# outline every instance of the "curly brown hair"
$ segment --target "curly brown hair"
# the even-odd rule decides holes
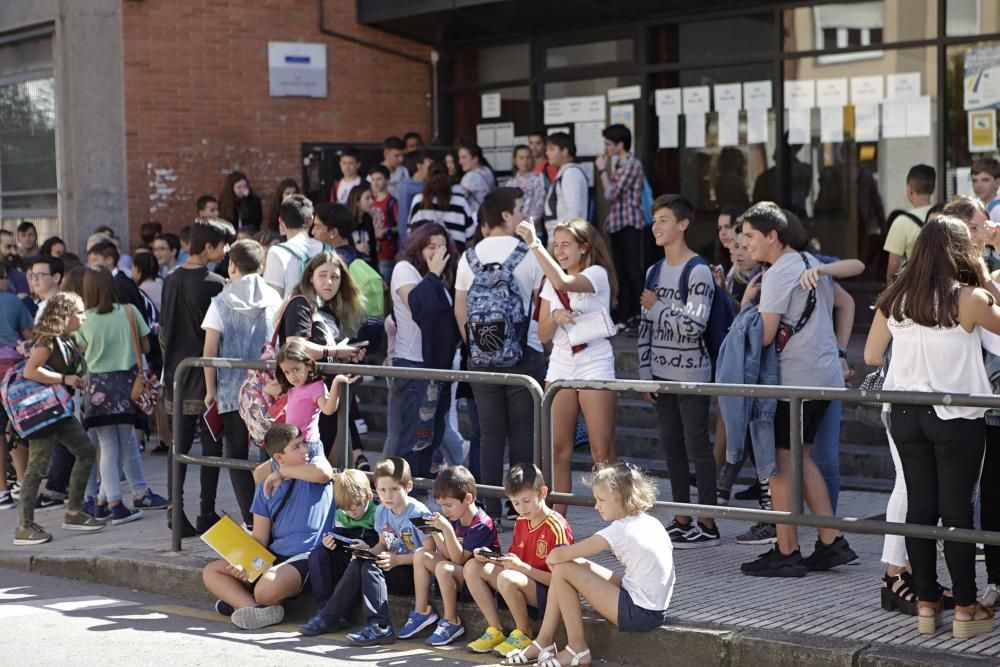
[[[33,335],[36,342],[41,339],[47,337],[51,338],[65,335],[71,317],[84,309],[83,301],[77,293],[64,291],[58,293],[49,299],[46,304],[39,321],[33,329]]]

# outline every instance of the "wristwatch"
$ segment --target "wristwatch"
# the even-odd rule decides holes
[[[846,359],[847,357],[847,352],[845,348],[839,347],[838,348],[838,357]]]
[[[533,249],[542,247],[542,244],[540,239],[536,237],[528,246],[529,249]]]

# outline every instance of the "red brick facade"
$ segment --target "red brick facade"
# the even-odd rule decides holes
[[[218,195],[227,171],[238,169],[247,174],[268,215],[277,183],[286,176],[301,181],[301,143],[312,141],[376,142],[389,135],[416,129],[429,139],[428,67],[320,33],[318,0],[144,0],[123,2],[124,70],[129,231],[132,245],[138,242],[138,225],[152,219],[175,231],[191,221],[198,195]],[[327,44],[328,94],[326,99],[273,98],[268,95],[267,48],[268,41],[298,41]],[[429,48],[356,24],[354,0],[325,0],[325,23],[328,28],[429,60]]]

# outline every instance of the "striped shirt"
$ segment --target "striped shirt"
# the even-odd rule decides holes
[[[611,178],[610,186],[605,190],[605,197],[610,203],[610,210],[606,223],[606,232],[610,234],[629,227],[643,229],[645,225],[641,204],[644,174],[642,164],[630,153],[624,160],[620,160]]]
[[[408,228],[409,233],[421,225],[430,222],[435,222],[444,226],[459,249],[463,249],[468,239],[475,234],[475,225],[466,199],[463,195],[453,191],[447,207],[440,206],[436,200],[430,208],[423,208],[423,193],[414,196],[410,209]]]

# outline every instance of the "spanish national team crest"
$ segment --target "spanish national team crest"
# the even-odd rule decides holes
[[[540,539],[536,541],[536,557],[540,559],[546,559],[549,553],[549,548],[547,543],[544,539]]]

